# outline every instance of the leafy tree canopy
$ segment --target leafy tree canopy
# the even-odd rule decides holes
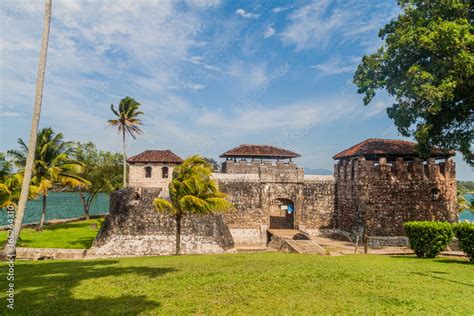
[[[365,94],[364,101],[366,105],[371,101],[379,89],[384,89],[395,98],[395,103],[387,109],[388,115],[395,123],[402,136],[414,136],[418,143],[419,152],[426,155],[433,146],[462,151],[466,161],[473,164],[474,112],[474,33],[473,18],[474,6],[471,0],[399,0],[398,3],[404,11],[381,30],[378,36],[386,42],[373,54],[364,56],[354,75],[354,82],[357,86],[359,93]]]

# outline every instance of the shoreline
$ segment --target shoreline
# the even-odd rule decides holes
[[[45,222],[45,225],[58,224],[73,222],[81,221],[86,220],[85,216],[80,216],[82,217],[78,217],[63,219],[56,219],[50,220]],[[39,222],[35,222],[33,223],[27,223],[22,225],[22,228],[33,228],[39,225]],[[96,215],[90,215],[90,219],[104,218],[108,216],[108,213],[104,214]],[[4,225],[0,226],[0,231],[3,231],[8,229],[8,225]]]

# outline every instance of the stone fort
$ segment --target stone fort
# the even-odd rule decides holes
[[[404,235],[403,222],[414,220],[457,221],[457,207],[455,165],[451,157],[455,154],[434,148],[429,158],[421,159],[416,152],[414,143],[400,140],[368,139],[333,156],[335,163],[333,176],[308,175],[293,161],[301,155],[289,150],[267,145],[241,145],[221,154],[223,159],[221,172],[214,173],[213,177],[221,191],[227,194],[236,209],[218,215],[186,216],[183,223],[182,247],[184,253],[215,253],[255,247],[263,248],[273,246],[281,250],[286,247],[298,247],[279,242],[278,232],[293,232],[290,239],[309,239],[313,236],[343,237],[353,241],[357,236],[383,240],[389,244]],[[112,193],[110,204],[110,213],[94,242],[95,252],[122,255],[171,254],[174,250],[175,223],[170,217],[153,211],[152,201],[156,196],[166,197],[174,168],[182,162],[181,158],[169,150],[148,150],[128,159],[129,169],[129,179],[128,188]]]

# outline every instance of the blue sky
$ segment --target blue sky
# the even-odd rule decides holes
[[[352,0],[336,1],[229,1],[209,0],[187,1],[76,1],[54,0],[41,125],[63,132],[67,140],[94,141],[102,149],[120,151],[120,136],[105,123],[111,117],[110,104],[117,104],[123,96],[132,96],[142,103],[145,134],[127,143],[129,153],[134,154],[146,149],[170,149],[182,156],[197,153],[216,158],[223,152],[242,143],[272,144],[293,150],[303,155],[297,162],[304,167],[333,169],[332,155],[369,137],[400,138],[385,110],[392,100],[382,92],[365,108],[350,79],[362,55],[375,51],[381,43],[377,36],[378,30],[399,12],[395,1]],[[17,137],[28,138],[42,26],[43,1],[1,1],[0,91],[1,151],[15,147]],[[458,179],[474,180],[474,172],[457,156]]]

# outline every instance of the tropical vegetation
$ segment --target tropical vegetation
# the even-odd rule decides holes
[[[138,116],[145,114],[141,111],[139,111],[140,104],[133,98],[126,96],[125,98],[121,99],[117,111],[112,103],[110,107],[116,118],[108,120],[108,123],[112,126],[117,126],[118,132],[122,134],[123,166],[123,187],[126,187],[127,179],[127,166],[126,161],[127,157],[126,152],[126,135],[128,135],[135,139],[137,134],[142,134],[143,132],[139,127],[142,123]]]
[[[230,209],[234,206],[226,199],[227,196],[219,191],[214,180],[211,179],[212,167],[204,158],[195,155],[189,157],[180,165],[174,169],[173,178],[169,186],[169,199],[161,198],[155,198],[154,203],[155,209],[160,212],[166,213],[172,216],[176,223],[176,253],[178,256],[181,252],[181,223],[184,216],[189,214],[200,215],[222,212]]]
[[[91,142],[83,143],[78,142],[75,148],[75,159],[84,166],[84,170],[81,176],[91,184],[87,185],[79,185],[73,188],[79,195],[84,211],[85,218],[88,220],[90,218],[89,213],[90,208],[100,192],[110,193],[120,188],[122,181],[122,177],[121,173],[122,167],[122,160],[123,158],[121,154],[108,152],[109,151],[98,150],[95,144]]]
[[[472,14],[473,8],[471,0],[436,1],[426,0],[398,0],[402,12],[379,32],[379,36],[385,43],[373,54],[364,56],[354,75],[354,82],[358,88],[358,92],[364,94],[364,104],[370,103],[378,90],[383,89],[396,100],[387,110],[388,116],[393,120],[402,136],[413,136],[417,139],[419,152],[425,156],[433,146],[461,151],[466,161],[473,165],[474,119],[474,26]]]
[[[39,227],[43,227],[46,215],[47,201],[47,196],[50,189],[56,184],[73,188],[80,186],[89,186],[90,182],[78,176],[84,171],[84,165],[72,158],[74,151],[73,143],[64,141],[62,133],[56,133],[50,128],[44,128],[38,132],[35,158],[31,182],[38,187],[38,193],[42,194],[43,206],[41,219]],[[25,166],[28,152],[28,147],[22,139],[18,139],[21,150],[11,150],[7,153],[13,157],[18,168]]]

